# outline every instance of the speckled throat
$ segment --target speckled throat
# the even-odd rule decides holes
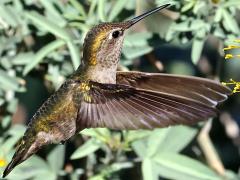
[[[82,69],[86,77],[91,80],[102,83],[116,83],[116,72],[118,63],[120,58],[124,35],[116,39],[111,38],[111,34],[114,30],[123,28],[127,23],[105,23],[99,25],[92,28],[86,36],[85,41],[83,47],[83,52]]]

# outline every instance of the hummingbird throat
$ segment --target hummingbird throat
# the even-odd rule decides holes
[[[91,33],[86,37],[84,45],[83,56],[83,60],[82,67],[86,75],[87,79],[101,83],[116,83],[116,72],[118,63],[120,58],[122,45],[123,43],[123,37],[118,38],[117,40],[111,39],[108,37],[108,33],[105,31],[101,32],[96,33],[98,34],[91,34]]]

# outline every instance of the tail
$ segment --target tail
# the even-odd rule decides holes
[[[37,151],[35,147],[34,149],[33,143],[31,143],[32,138],[31,138],[27,141],[23,140],[25,139],[23,137],[19,142],[17,148],[17,149],[11,161],[7,166],[3,173],[2,179],[3,178],[4,178],[18,165],[24,161],[28,158],[34,153]]]

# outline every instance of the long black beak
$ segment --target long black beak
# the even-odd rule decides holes
[[[166,4],[161,6],[160,6],[145,13],[136,17],[135,17],[132,19],[128,21],[127,22],[128,25],[126,27],[127,30],[129,28],[141,20],[152,14],[161,10],[165,8],[166,8],[172,4]]]

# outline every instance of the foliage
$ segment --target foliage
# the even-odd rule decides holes
[[[19,104],[19,93],[28,94],[27,79],[32,77],[33,81],[40,78],[42,84],[45,84],[49,91],[53,92],[80,64],[83,40],[87,32],[93,25],[106,21],[122,21],[134,16],[135,9],[140,5],[142,1],[110,0],[86,0],[82,1],[72,0],[40,0],[36,1],[26,0],[19,1],[15,0],[0,0],[0,56],[0,118],[0,159],[9,162],[14,151],[14,146],[25,130],[23,125],[11,125],[11,119]],[[35,155],[30,159],[19,166],[9,175],[9,179],[36,179],[46,177],[53,179],[68,177],[73,180],[83,176],[93,179],[119,178],[127,176],[123,173],[131,171],[136,172],[141,162],[142,175],[144,179],[158,179],[158,176],[173,179],[222,179],[199,157],[192,158],[182,151],[189,148],[193,155],[192,146],[188,144],[194,141],[198,128],[178,126],[164,129],[158,129],[151,131],[112,131],[108,129],[89,129],[81,132],[82,138],[77,137],[68,143],[74,146],[75,150],[72,154],[68,154],[69,145],[58,145],[46,150],[46,155],[39,156]],[[170,43],[179,45],[190,42],[192,46],[192,60],[195,65],[200,58],[205,41],[209,35],[213,35],[223,43],[226,39],[234,39],[239,33],[239,27],[234,17],[237,10],[240,6],[240,2],[235,0],[180,0],[173,0],[171,9],[178,13],[175,21],[169,17],[165,19],[166,28],[153,27],[152,31],[133,33],[126,35],[121,64],[131,68],[135,59],[150,52],[160,46],[154,40],[156,34],[159,39],[163,38]],[[153,6],[164,4],[163,0],[154,0]],[[3,170],[5,163],[3,163],[0,172]],[[142,3],[142,9],[147,8]],[[236,176],[231,173],[231,177]]]

